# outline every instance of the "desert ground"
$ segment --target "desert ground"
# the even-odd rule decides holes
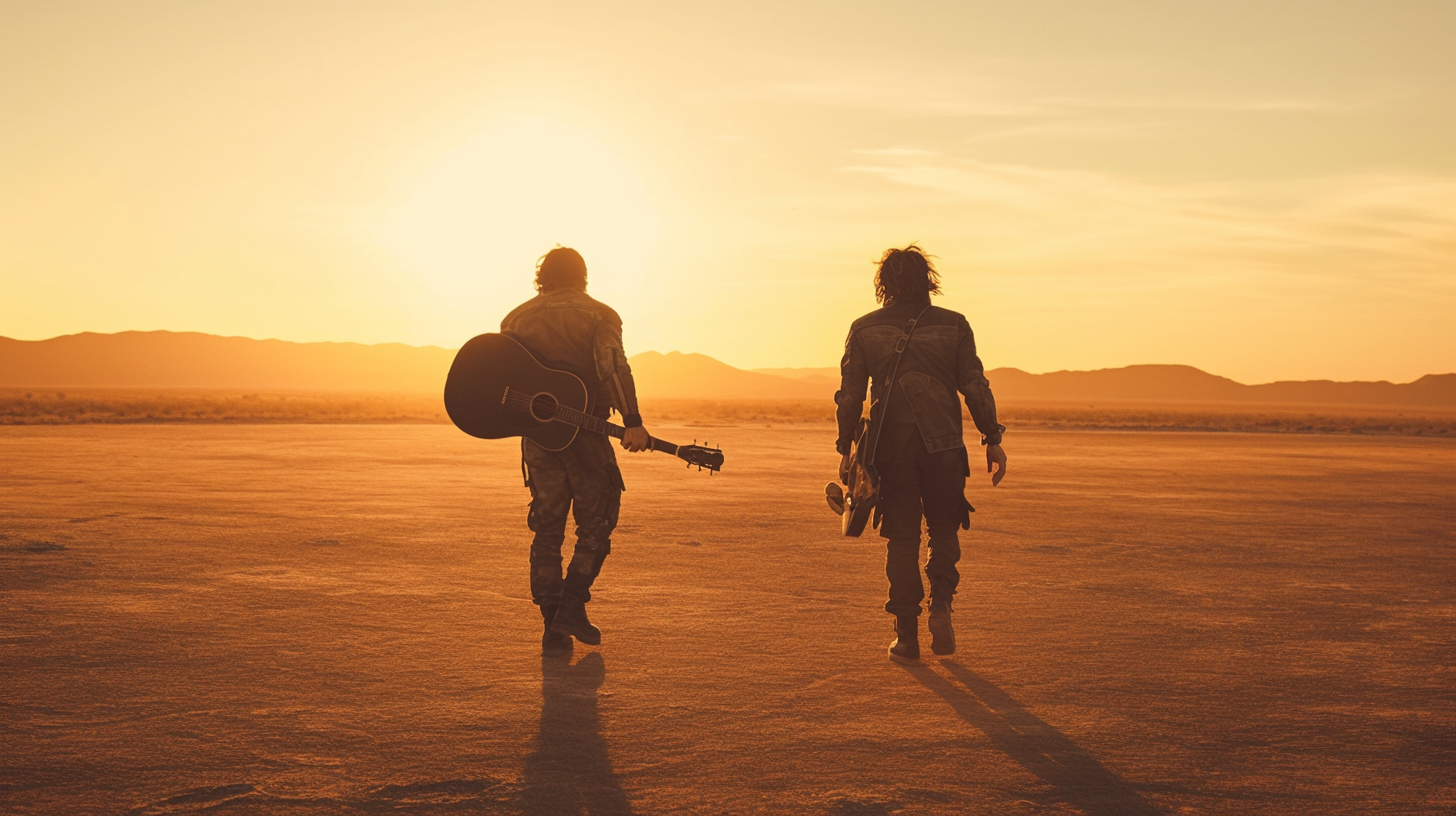
[[[0,425],[123,424],[450,424],[438,393],[282,391],[247,391],[219,389],[50,389],[0,388]],[[1394,435],[1456,438],[1456,408],[1448,406],[1311,405],[1259,405],[1226,403],[1034,400],[999,403],[1001,419],[1019,430],[1123,430],[1201,432]],[[704,399],[648,399],[643,402],[644,412],[662,423],[758,424],[820,424],[833,421],[834,404],[828,393],[821,399],[718,400]]]
[[[1456,807],[1456,441],[1408,436],[1024,431],[1008,434],[1009,477],[995,490],[979,473],[968,491],[978,510],[964,538],[957,655],[909,669],[888,661],[881,540],[842,538],[821,494],[835,464],[831,428],[825,423],[653,427],[660,437],[723,443],[728,465],[711,478],[659,454],[620,457],[628,486],[621,523],[591,608],[606,640],[561,662],[539,657],[539,619],[527,596],[525,504],[515,443],[476,441],[445,425],[44,425],[0,428],[0,810],[8,814],[302,814],[355,812],[981,814],[1446,814]]]

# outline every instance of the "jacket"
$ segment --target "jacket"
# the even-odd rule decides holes
[[[920,302],[895,303],[858,318],[850,327],[841,364],[841,386],[836,395],[838,430],[837,449],[842,455],[850,451],[863,410],[867,387],[872,379],[871,401],[882,401],[884,388],[894,362],[896,343],[905,336],[904,329],[909,321],[924,310],[903,353],[895,385],[884,421],[891,424],[915,424],[930,453],[964,447],[961,410],[955,392],[962,394],[984,444],[1000,444],[1005,427],[998,423],[995,402],[966,317],[957,312]]]
[[[588,411],[605,418],[613,407],[621,414],[625,427],[642,426],[633,376],[624,351],[621,318],[610,307],[575,289],[557,289],[544,292],[517,307],[502,320],[501,331],[521,343],[545,365],[574,373],[587,384],[592,403]]]

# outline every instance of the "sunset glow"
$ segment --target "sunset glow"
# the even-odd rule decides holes
[[[532,294],[529,270],[546,250],[557,244],[575,247],[591,260],[593,291],[609,301],[625,301],[651,284],[645,275],[658,235],[655,208],[633,170],[599,141],[564,124],[542,119],[513,118],[493,123],[443,153],[421,172],[395,209],[388,213],[381,233],[388,248],[397,256],[401,273],[432,293],[443,311],[499,299],[503,303],[524,300]],[[462,311],[458,318],[479,320],[481,316]]]
[[[391,3],[203,4],[156,2],[136,8],[84,3],[7,3],[0,11],[0,334],[29,340],[82,331],[167,329],[289,339],[460,345],[529,294],[533,261],[556,243],[579,247],[592,269],[592,290],[624,314],[629,351],[701,351],[740,367],[835,365],[846,321],[871,308],[870,263],[885,247],[918,240],[941,259],[948,306],[968,313],[989,363],[1039,371],[1149,363],[1185,363],[1248,382],[1325,377],[1404,380],[1456,368],[1456,71],[1449,3],[1145,5],[1110,14],[1082,4],[744,5],[729,13],[652,2],[612,9],[570,4]]]
[[[1456,799],[1456,94],[1456,0],[743,0],[726,4],[651,0],[0,0],[0,814],[408,814],[880,816],[1446,815]]]

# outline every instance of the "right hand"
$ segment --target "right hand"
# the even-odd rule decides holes
[[[624,429],[621,446],[628,451],[633,453],[648,450],[651,445],[650,434],[643,426]]]
[[[999,484],[1005,475],[1007,466],[1007,457],[1000,444],[986,445],[987,472],[992,474],[991,479],[993,487]]]
[[[852,455],[847,453],[842,456],[839,468],[839,478],[842,483],[848,486],[850,475],[850,467],[852,459]]]

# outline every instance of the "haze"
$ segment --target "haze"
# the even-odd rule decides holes
[[[1448,3],[748,4],[717,10],[672,4],[0,2],[0,334],[31,340],[74,332],[167,329],[307,341],[401,342],[456,347],[527,297],[533,260],[556,242],[581,248],[592,270],[591,290],[624,314],[629,352],[679,349],[707,354],[740,368],[834,365],[848,320],[873,307],[869,263],[886,247],[918,240],[941,259],[949,306],[969,314],[988,366],[1038,371],[1179,362],[1246,382],[1309,378],[1410,380],[1456,367],[1456,7]]]

